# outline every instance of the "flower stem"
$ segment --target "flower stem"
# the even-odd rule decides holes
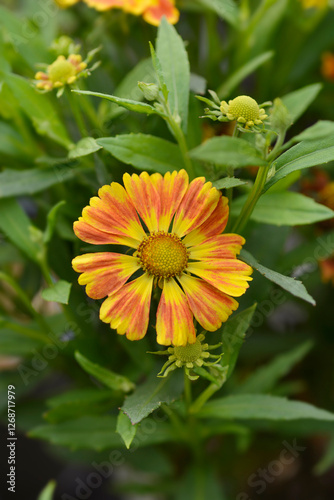
[[[192,401],[191,385],[191,382],[188,377],[185,370],[184,371],[184,387],[185,401],[187,410],[188,412],[191,405]]]
[[[216,383],[211,383],[198,397],[194,402],[189,409],[190,414],[196,414],[213,394],[220,389],[222,384],[220,385],[214,384]]]
[[[83,138],[87,136],[86,126],[78,104],[77,97],[77,96],[72,93],[67,89],[66,88],[66,92],[70,108],[72,112],[79,131]]]
[[[195,178],[195,175],[192,163],[188,153],[188,149],[185,137],[183,131],[179,125],[169,113],[167,121],[171,128],[174,136],[178,143],[183,159],[186,169],[191,180]]]
[[[255,207],[258,200],[261,195],[263,188],[267,178],[268,172],[270,168],[270,164],[266,165],[268,166],[260,167],[255,181],[252,189],[233,227],[232,232],[238,234],[242,231],[249,219]]]
[[[49,333],[50,329],[49,325],[45,320],[43,316],[37,312],[31,304],[31,302],[29,298],[26,294],[22,289],[12,277],[3,272],[0,272],[0,279],[8,283],[10,286],[16,293],[21,302],[29,313],[31,317],[35,319],[45,333]]]

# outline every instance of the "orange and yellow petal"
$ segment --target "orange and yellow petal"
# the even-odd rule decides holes
[[[124,173],[123,179],[124,185],[128,195],[137,211],[149,230],[151,232],[158,231],[158,223],[160,215],[160,200],[159,195],[148,173],[146,172],[142,172],[139,177],[136,173],[130,176],[128,173]]]
[[[187,247],[200,244],[200,243],[209,238],[222,233],[226,226],[228,219],[229,214],[228,199],[225,197],[221,196],[218,202],[216,207],[211,214],[205,221],[205,222],[198,227],[194,230],[187,234],[183,241]]]
[[[163,289],[157,312],[157,322],[156,326],[157,334],[157,342],[161,345],[165,345],[184,346],[188,343],[194,343],[196,339],[196,334],[193,322],[193,316],[191,312],[185,295],[174,279],[164,281]]]
[[[221,234],[207,239],[203,242],[189,249],[189,258],[191,259],[204,261],[207,259],[211,260],[222,259],[234,259],[239,254],[243,244],[245,243],[245,239],[243,237],[236,234]]]
[[[114,182],[110,185],[106,185],[99,189],[98,193],[99,197],[93,197],[90,201],[90,205],[84,208],[82,215],[84,221],[103,232],[132,238],[140,242],[146,235],[142,227],[135,209],[132,204],[130,199],[125,190],[120,184]]]
[[[165,16],[170,24],[175,24],[178,22],[180,14],[178,10],[175,7],[175,2],[172,0],[153,0],[148,8],[144,11],[143,16],[144,20],[149,23],[155,26],[159,25],[163,16]]]
[[[216,260],[208,260],[201,262],[190,262],[187,267],[187,271],[200,277],[219,290],[234,297],[239,297],[244,293],[249,286],[248,281],[253,279],[249,276],[252,272],[252,268],[243,262],[236,259],[218,259]]]
[[[123,1],[123,5],[122,7],[125,12],[128,12],[134,15],[140,15],[151,5],[153,0],[125,0]]]
[[[94,8],[99,11],[104,11],[109,10],[113,8],[122,8],[125,2],[125,0],[84,0],[85,3],[90,7]]]
[[[221,196],[221,193],[215,188],[213,188],[211,182],[205,182],[204,176],[195,179],[191,182],[187,191],[183,198],[179,207],[176,213],[173,225],[173,232],[180,237],[184,236],[204,223],[212,213],[216,207]]]
[[[220,328],[221,324],[226,321],[232,312],[236,310],[239,304],[235,299],[229,296],[202,280],[189,275],[183,274],[179,279],[188,300],[190,308],[197,320],[206,331],[214,331]]]
[[[121,289],[107,298],[103,303],[100,310],[100,319],[106,323],[110,323],[110,327],[117,330],[117,333],[123,335],[124,333],[129,340],[139,340],[145,336],[148,327],[153,278],[145,273],[140,277],[135,280],[125,284]]]
[[[106,296],[117,292],[126,282],[140,267],[138,264],[137,259],[131,256],[114,253],[102,252],[86,254],[73,258],[72,265],[75,271],[82,273],[79,277],[78,281],[80,285],[86,285],[86,292],[88,296],[94,299],[100,299]]]
[[[174,170],[172,173],[168,172],[162,178],[162,175],[158,173],[152,175],[151,180],[155,187],[159,195],[161,208],[159,220],[159,230],[162,231],[168,232],[171,221],[183,198],[183,197],[187,190],[189,182],[189,178],[187,172],[183,169],[178,172]]]
[[[116,244],[128,246],[132,248],[138,248],[138,240],[129,237],[111,234],[100,230],[91,225],[84,221],[83,217],[79,217],[79,220],[75,222],[73,226],[74,232],[78,238],[85,242],[97,245],[106,244]]]

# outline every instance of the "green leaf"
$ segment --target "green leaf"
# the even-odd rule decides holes
[[[48,482],[48,483],[39,495],[37,499],[38,500],[52,500],[56,487],[57,486],[56,481],[52,480]]]
[[[223,99],[231,94],[231,93],[244,79],[255,71],[255,70],[273,57],[274,53],[273,51],[267,51],[255,57],[242,66],[226,79],[222,85],[217,89],[217,93],[221,99]]]
[[[159,27],[156,45],[157,56],[160,62],[166,84],[169,92],[168,97],[168,102],[173,115],[178,115],[181,119],[181,127],[185,133],[187,132],[189,96],[190,78],[190,67],[187,53],[185,49],[183,40],[178,34],[174,26],[168,23],[167,19],[163,17]]]
[[[47,400],[47,405],[52,408],[43,415],[46,420],[51,423],[56,423],[81,417],[83,415],[90,415],[104,413],[109,410],[114,403],[112,396],[112,392],[109,390],[102,390],[94,388],[95,389],[82,389],[69,391],[53,398]]]
[[[114,449],[118,460],[124,455],[117,450],[124,447],[124,443],[122,439],[116,431],[116,426],[117,418],[112,416],[93,415],[95,416],[85,416],[72,420],[50,425],[50,424],[40,426],[33,429],[28,433],[29,437],[43,439],[55,445],[66,446],[73,450],[80,449],[92,449],[97,451]],[[178,440],[176,434],[169,424],[162,422],[157,423],[153,420],[147,419],[151,422],[150,429],[154,428],[155,432],[149,432],[141,431],[140,438],[136,439],[136,445],[140,446],[144,446]]]
[[[57,302],[63,304],[68,304],[69,298],[70,293],[72,284],[64,280],[60,280],[48,288],[43,290],[41,294],[43,299],[47,301]]]
[[[131,111],[147,114],[147,115],[152,114],[162,114],[152,106],[148,104],[128,99],[106,94],[95,92],[88,91],[72,90],[79,94],[90,95],[108,100]]]
[[[125,444],[127,449],[129,449],[137,431],[137,425],[133,425],[130,420],[128,416],[121,411],[120,410],[117,420],[116,431],[121,437]]]
[[[316,83],[304,87],[296,91],[294,91],[282,97],[283,104],[287,107],[288,110],[293,122],[296,122],[299,117],[300,117],[313,101],[316,98],[322,87],[322,84]]]
[[[262,223],[280,226],[291,226],[309,224],[323,220],[331,219],[334,215],[334,212],[327,207],[316,202],[312,199],[299,193],[293,192],[268,192],[260,198],[251,216],[251,219]],[[234,203],[231,211],[232,215],[238,215],[248,196],[241,196]]]
[[[97,139],[98,144],[109,152],[119,160],[124,163],[129,164],[141,170],[159,172],[163,174],[169,171],[178,170],[184,166],[182,157],[178,146],[171,142],[154,136],[143,134],[126,134],[113,137]]]
[[[154,74],[151,60],[148,58],[139,62],[124,78],[114,91],[113,94],[118,97],[123,98],[127,98],[130,96],[135,101],[142,101],[144,97],[138,86],[139,81],[150,83],[154,78]],[[126,109],[121,107],[116,104],[112,104],[102,101],[99,110],[103,107],[103,103],[111,107],[103,113],[104,122],[113,119],[127,112]]]
[[[228,367],[227,375],[227,379],[230,377],[234,370],[237,359],[239,355],[240,348],[242,347],[247,331],[251,323],[252,318],[258,304],[254,304],[254,305],[237,314],[232,316],[227,322],[224,327],[222,337],[222,345],[223,356],[220,363],[223,367]]]
[[[55,424],[42,425],[30,431],[29,436],[35,438],[43,439],[48,441],[55,445],[66,446],[73,450],[78,449],[91,449],[99,451],[106,449],[111,449],[116,448],[122,445],[122,441],[119,435],[115,433],[116,425],[116,418],[111,416],[84,416],[77,419],[67,421]]]
[[[62,169],[61,174],[53,167],[51,168],[42,168],[26,169],[21,171],[10,169],[3,170],[0,174],[0,198],[4,198],[29,194],[30,195],[45,190],[51,186],[71,179],[76,175],[76,171],[70,168]]]
[[[101,146],[99,146],[94,138],[90,137],[86,137],[82,139],[70,150],[68,157],[71,159],[86,156],[95,152],[96,152],[101,149]]]
[[[50,56],[47,49],[47,46],[40,33],[39,34],[38,24],[29,19],[27,15],[23,16],[23,12],[19,16],[16,11],[10,9],[0,5],[0,25],[4,40],[12,44],[15,54],[15,59],[18,60],[18,55],[22,57],[29,67],[33,69],[36,63],[43,61],[48,62]],[[9,58],[12,54],[12,51],[7,48],[4,52]],[[50,20],[49,15],[47,24],[49,25]],[[45,24],[44,22],[40,24]]]
[[[238,186],[247,184],[247,181],[243,180],[233,177],[226,177],[213,182],[212,183],[213,187],[215,187],[220,190],[221,189],[226,189],[233,188]]]
[[[312,341],[308,340],[289,351],[276,357],[269,363],[259,368],[247,378],[245,382],[240,385],[236,390],[237,393],[267,393],[274,389],[275,386],[280,379],[289,373],[296,363],[302,360],[314,345]]]
[[[168,98],[169,91],[167,87],[165,79],[160,60],[159,59],[151,42],[149,42],[150,50],[153,66],[155,71],[158,84],[161,91],[166,102]]]
[[[22,110],[33,123],[37,132],[41,135],[45,135],[52,139],[66,148],[70,148],[72,144],[66,130],[61,121],[56,109],[47,95],[39,93],[32,87],[30,82],[19,75],[0,73],[0,77],[6,82],[14,96],[20,105]]]
[[[36,262],[40,260],[43,250],[41,245],[41,241],[37,238],[36,229],[32,225],[30,220],[16,200],[12,198],[0,200],[0,228],[10,241],[29,257]]]
[[[41,349],[45,344],[45,337],[41,332],[34,328],[21,325],[12,321],[0,321],[0,351],[3,356],[30,356],[34,349]]]
[[[292,138],[293,142],[309,141],[313,141],[322,139],[326,137],[333,137],[334,133],[334,122],[327,120],[319,120],[318,122],[304,130],[304,131]]]
[[[267,181],[264,187],[264,191],[268,190],[273,184],[295,171],[324,164],[334,160],[334,140],[332,136],[320,140],[310,141],[303,141],[282,154],[278,159],[273,162],[273,167],[277,168],[275,175]]]
[[[152,372],[150,378],[140,386],[137,387],[133,394],[127,397],[121,409],[130,419],[133,425],[141,421],[156,409],[160,407],[163,402],[169,404],[179,398],[183,389],[183,370],[178,370],[173,372],[166,378],[157,378],[156,373]]]
[[[93,376],[98,380],[111,389],[115,390],[119,390],[123,392],[128,392],[134,389],[134,385],[129,379],[114,372],[90,361],[77,350],[75,353],[75,358],[82,368],[88,373]]]
[[[315,306],[315,301],[311,295],[309,295],[305,287],[302,282],[288,276],[285,276],[275,271],[273,271],[262,265],[258,263],[254,257],[250,253],[243,249],[240,255],[241,259],[243,260],[252,267],[265,277],[293,295]]]
[[[195,4],[196,3],[214,12],[223,19],[230,23],[232,26],[237,27],[238,25],[239,12],[236,3],[232,0],[195,0]]]
[[[51,239],[54,232],[58,212],[61,207],[67,203],[63,200],[59,202],[53,207],[52,207],[47,216],[47,223],[43,238],[43,243],[48,243]]]
[[[266,165],[266,161],[262,159],[259,152],[248,142],[242,139],[226,136],[222,136],[220,137],[214,137],[208,140],[196,148],[190,151],[190,156],[195,159],[205,162],[209,162],[221,166],[228,166],[235,168],[254,165],[259,166]]]
[[[246,420],[250,419],[279,420],[295,420],[310,419],[322,421],[334,421],[334,414],[322,409],[317,408],[312,405],[303,402],[287,400],[286,398],[260,394],[244,394],[240,395],[233,395],[209,401],[196,415],[203,418],[236,419]]]

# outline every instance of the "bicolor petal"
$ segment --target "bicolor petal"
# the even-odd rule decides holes
[[[123,335],[124,333],[129,340],[139,340],[145,336],[148,327],[153,278],[145,273],[140,277],[126,284],[117,292],[108,297],[103,303],[100,310],[100,319],[106,323],[110,323],[110,327],[117,330],[117,333]]]
[[[139,177],[136,173],[131,176],[127,173],[124,174],[123,179],[124,185],[129,196],[138,213],[146,225],[150,232],[158,231],[158,222],[160,215],[160,200],[159,195],[148,173],[146,172],[142,172]]]
[[[175,24],[178,22],[180,14],[178,10],[175,7],[175,2],[171,0],[151,0],[151,6],[146,9],[143,14],[143,17],[145,21],[155,26],[159,25],[163,16],[165,16],[170,24]]]
[[[228,219],[229,213],[228,200],[226,197],[220,196],[219,200],[216,207],[211,214],[205,221],[205,222],[195,229],[186,235],[183,241],[187,247],[197,245],[208,238],[219,234],[223,232],[226,226]]]
[[[191,182],[187,191],[183,198],[175,216],[172,231],[180,237],[182,237],[198,227],[207,220],[217,206],[221,194],[217,189],[212,187],[212,183],[210,182],[205,183],[204,177],[200,177],[195,179]]]
[[[253,279],[249,276],[252,272],[252,268],[240,260],[234,259],[219,259],[196,262],[190,262],[187,267],[187,271],[200,277],[219,290],[234,297],[241,296],[249,286],[248,281]]]
[[[132,238],[140,242],[146,236],[135,209],[130,199],[125,190],[120,184],[114,182],[110,185],[106,185],[99,189],[98,193],[99,197],[94,197],[90,199],[90,205],[84,208],[82,214],[83,220],[101,231],[112,234],[124,236]]]
[[[138,248],[138,240],[125,236],[116,235],[105,232],[98,229],[92,225],[88,224],[81,216],[78,221],[74,222],[73,226],[74,232],[78,238],[85,242],[97,245],[106,244],[116,244],[128,246],[132,248]]]
[[[193,316],[191,312],[185,295],[174,279],[164,281],[163,289],[157,312],[157,322],[156,326],[157,334],[157,342],[161,345],[166,345],[183,346],[189,343],[194,343],[196,339],[196,334],[193,322]]]
[[[99,11],[104,11],[109,10],[113,8],[123,8],[123,6],[125,2],[125,0],[84,0],[84,1],[89,7],[94,8]]]
[[[150,177],[160,197],[160,203],[161,207],[159,221],[159,230],[168,232],[171,221],[183,198],[183,197],[187,190],[189,182],[189,178],[187,172],[183,169],[178,172],[174,170],[172,173],[168,172],[162,178],[162,174],[154,174]]]
[[[72,264],[74,270],[82,274],[79,277],[78,281],[80,285],[86,285],[86,292],[88,296],[94,299],[100,299],[106,296],[117,292],[126,282],[140,267],[136,258],[128,255],[105,252],[98,252],[96,253],[84,254],[73,259]]]
[[[243,237],[236,234],[221,234],[207,239],[203,242],[190,248],[189,251],[189,258],[191,259],[205,261],[205,260],[228,259],[234,259],[239,254],[243,244],[245,243],[245,239]]]
[[[123,5],[122,7],[125,12],[128,12],[134,15],[140,15],[151,5],[153,0],[123,0]]]
[[[214,331],[220,328],[221,324],[226,321],[232,312],[237,309],[239,304],[235,299],[229,296],[202,280],[189,275],[183,274],[179,279],[189,302],[189,306],[195,317],[204,329],[208,331]]]

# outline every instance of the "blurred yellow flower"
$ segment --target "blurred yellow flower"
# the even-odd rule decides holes
[[[328,0],[300,0],[302,5],[304,9],[308,9],[312,8],[321,9],[326,8],[328,4]]]
[[[36,82],[36,87],[46,91],[50,91],[55,88],[59,88],[64,86],[67,84],[72,84],[80,77],[82,72],[86,69],[87,65],[86,63],[82,61],[82,57],[77,54],[71,54],[67,59],[61,54],[52,64],[47,67],[46,72],[37,72],[35,76]]]
[[[55,1],[58,6],[62,8],[66,8],[71,6],[79,2],[79,0],[55,0]]]

